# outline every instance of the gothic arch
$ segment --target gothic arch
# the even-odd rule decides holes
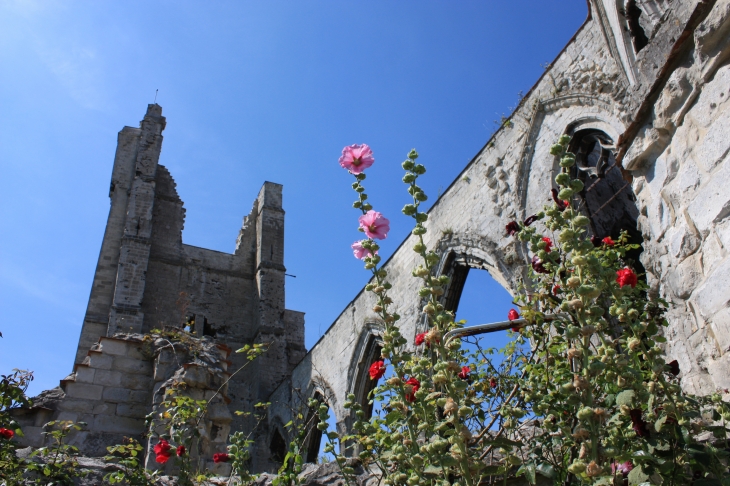
[[[323,432],[316,427],[319,422],[318,414],[316,409],[308,408],[305,419],[305,424],[308,428],[304,443],[305,455],[305,462],[312,463],[316,463],[320,449]],[[325,403],[330,406],[330,410],[333,414],[335,410],[336,397],[329,386],[323,378],[319,377],[314,377],[310,383],[305,404],[308,403],[309,399],[314,399],[321,403]]]
[[[372,406],[369,402],[368,395],[374,389],[377,384],[376,380],[371,380],[369,376],[369,366],[380,357],[382,346],[382,335],[384,331],[384,326],[381,321],[374,319],[370,319],[365,322],[356,346],[353,353],[348,372],[348,382],[351,384],[349,392],[355,395],[357,403],[361,405],[368,419],[372,414]]]

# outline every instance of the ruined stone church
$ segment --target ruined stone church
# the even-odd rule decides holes
[[[439,272],[452,278],[443,303],[455,311],[470,268],[485,269],[511,293],[529,260],[526,247],[504,234],[505,223],[537,212],[549,201],[557,165],[548,147],[563,133],[573,136],[571,151],[577,154],[577,174],[585,183],[580,202],[595,235],[602,237],[627,229],[643,247],[640,259],[653,292],[672,303],[666,335],[667,360],[679,360],[683,388],[695,394],[730,388],[730,15],[730,0],[589,0],[588,18],[524,98],[509,119],[477,153],[430,209],[426,244],[441,254]],[[144,417],[158,406],[165,390],[177,382],[185,382],[194,396],[212,400],[198,453],[201,467],[218,468],[208,460],[214,452],[223,452],[230,431],[255,429],[252,469],[273,470],[285,450],[292,410],[319,394],[329,401],[340,432],[348,431],[354,418],[343,407],[346,394],[353,393],[363,404],[373,385],[367,378],[367,367],[380,353],[381,325],[372,313],[373,295],[363,292],[357,294],[311,350],[304,349],[304,313],[284,309],[284,210],[281,185],[265,182],[241,228],[232,255],[183,244],[184,209],[171,174],[159,163],[165,120],[160,106],[152,104],[138,128],[124,127],[119,134],[110,187],[111,207],[72,372],[57,388],[38,396],[33,409],[19,411],[27,445],[42,445],[41,425],[51,419],[82,421],[88,425],[71,439],[85,455],[98,455],[125,436],[142,436],[146,431]],[[386,264],[402,319],[401,333],[408,338],[422,331],[416,280],[410,275],[412,241],[408,237]],[[177,329],[196,338],[197,350],[144,336],[154,328]],[[270,343],[270,349],[242,373],[233,375],[245,358],[230,351],[251,343]],[[236,410],[250,411],[259,400],[272,402],[263,424],[234,414]],[[316,459],[321,435],[309,434],[308,460]]]

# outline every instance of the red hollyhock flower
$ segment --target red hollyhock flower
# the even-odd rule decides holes
[[[185,446],[183,445],[179,445],[176,450],[176,454],[178,457],[182,457],[185,454],[186,450]]]
[[[425,339],[427,333],[425,332],[423,333],[417,334],[415,337],[415,345],[418,346],[422,345],[424,343]],[[427,345],[428,347],[428,342]]]
[[[680,368],[677,360],[673,360],[672,362],[668,363],[668,365],[670,369],[669,371],[675,376],[677,376],[680,372]]]
[[[155,445],[153,449],[156,456],[156,462],[162,464],[166,463],[169,459],[171,455],[171,447],[168,441],[164,439],[160,439],[160,441]]]
[[[650,432],[645,421],[643,420],[642,416],[642,412],[639,408],[630,410],[630,415],[633,429],[639,437],[650,437]]]
[[[552,292],[555,296],[556,295],[561,292],[561,287],[559,285],[555,285],[554,287],[553,285]]]
[[[469,366],[462,366],[461,371],[462,372],[458,373],[458,377],[463,380],[465,380],[469,379],[469,377],[471,370]]]
[[[542,241],[546,243],[545,250],[548,253],[550,253],[552,248],[553,244],[552,240],[548,237],[544,237],[543,236]]]
[[[518,223],[515,221],[510,221],[506,226],[506,231],[508,236],[513,236],[517,233],[518,233],[520,229]]]
[[[615,242],[612,240],[610,236],[608,236],[602,239],[602,243],[608,246],[614,246]]]
[[[415,393],[419,390],[420,386],[420,382],[414,377],[410,377],[405,383],[406,387],[405,399],[409,402],[415,402]]]
[[[508,318],[510,321],[515,320],[520,318],[519,313],[514,309],[510,309],[510,310],[508,313]]]
[[[525,220],[524,221],[524,225],[526,226],[530,226],[532,223],[538,219],[537,215],[531,215]]]
[[[544,266],[544,262],[536,255],[534,255],[531,260],[531,265],[533,269],[536,273],[540,273],[544,274],[549,272]]]
[[[9,429],[4,428],[0,428],[0,437],[9,440],[15,435],[14,431]]]
[[[369,371],[370,378],[373,380],[379,379],[385,374],[386,368],[384,361],[380,360],[376,361],[370,366]]]
[[[620,286],[621,288],[629,284],[632,288],[635,288],[638,281],[637,276],[630,268],[626,267],[625,268],[617,271],[617,276],[616,281]]]
[[[491,378],[489,384],[491,388],[496,388],[497,386],[497,380],[495,378]]]
[[[594,235],[594,236],[591,237],[590,240],[594,247],[598,247],[601,246],[601,239]]]
[[[228,454],[224,453],[217,453],[213,455],[213,459],[214,463],[222,463],[228,462],[230,458]]]

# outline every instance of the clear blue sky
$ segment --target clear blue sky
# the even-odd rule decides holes
[[[369,143],[377,162],[368,173],[367,188],[374,206],[392,220],[392,231],[381,252],[387,257],[408,233],[410,222],[399,211],[406,199],[399,166],[408,150],[416,146],[429,170],[423,184],[433,201],[487,141],[499,117],[517,104],[518,92],[529,89],[586,18],[586,0],[458,1],[98,1],[6,0],[0,3],[0,166],[3,191],[0,212],[0,375],[16,367],[36,370],[33,393],[55,386],[70,370],[109,208],[108,191],[117,133],[124,125],[136,126],[156,93],[168,122],[160,162],[171,169],[187,211],[183,242],[231,253],[241,222],[265,179],[283,184],[286,215],[286,267],[296,278],[287,279],[287,308],[306,312],[306,344],[311,346],[368,279],[348,247],[358,236],[350,178],[336,163],[344,144]],[[510,300],[488,278],[470,278],[460,316],[482,322],[501,319]]]

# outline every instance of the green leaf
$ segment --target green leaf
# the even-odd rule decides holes
[[[483,441],[488,445],[492,445],[496,447],[502,447],[506,448],[511,447],[519,447],[523,446],[523,443],[519,441],[515,441],[508,439],[504,437],[498,437],[491,440]]]
[[[529,463],[524,465],[526,478],[530,484],[536,484],[536,468],[534,463]]]
[[[547,463],[542,463],[536,466],[536,472],[547,478],[551,479],[555,477],[555,472],[554,468],[551,464]]]
[[[663,426],[667,419],[667,417],[666,415],[662,415],[655,423],[655,430],[658,432],[660,432]]]
[[[627,478],[630,486],[636,485],[640,485],[640,484],[648,482],[649,477],[643,472],[641,467],[639,466],[633,468],[631,472],[629,473]]]

